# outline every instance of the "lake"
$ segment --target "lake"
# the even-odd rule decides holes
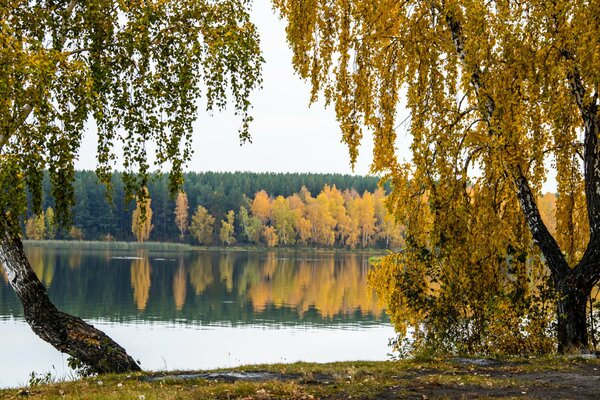
[[[119,343],[147,370],[202,369],[237,366],[247,364],[305,361],[385,360],[389,351],[387,340],[395,335],[389,320],[366,283],[369,267],[368,254],[321,252],[203,251],[173,252],[57,249],[27,245],[26,251],[35,272],[48,289],[49,296],[59,309],[81,317],[104,331]],[[31,373],[50,373],[59,378],[72,377],[66,357],[35,336],[24,321],[21,305],[5,279],[0,278],[0,327],[3,343],[0,353],[0,388],[25,385]]]

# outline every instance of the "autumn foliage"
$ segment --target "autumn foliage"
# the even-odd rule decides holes
[[[241,206],[237,214],[231,209],[221,222],[219,228],[215,227],[215,217],[210,215],[204,207],[199,206],[190,223],[189,230],[195,242],[202,244],[214,243],[217,235],[221,244],[230,245],[236,241],[242,243],[262,244],[268,247],[303,246],[361,248],[371,247],[398,248],[403,242],[402,227],[397,226],[385,208],[386,195],[381,188],[372,193],[365,191],[362,195],[353,190],[340,191],[334,186],[325,185],[322,191],[315,198],[304,186],[301,191],[287,197],[279,196],[273,198],[264,190],[259,191],[246,206]]]
[[[600,41],[599,2],[545,1],[536,0],[495,2],[451,0],[363,1],[342,0],[334,2],[275,0],[275,6],[287,23],[286,32],[296,72],[312,85],[311,102],[321,95],[334,107],[343,139],[354,163],[364,131],[372,132],[374,145],[372,170],[392,182],[387,207],[405,230],[405,249],[383,260],[370,280],[382,295],[402,337],[410,325],[425,342],[445,351],[477,353],[548,352],[550,340],[559,352],[590,352],[588,309],[591,292],[600,279],[600,107],[598,94]],[[553,205],[536,201],[548,179],[548,165],[556,172],[556,218],[553,226],[543,216]],[[403,159],[396,150],[405,141],[410,144],[411,158]]]

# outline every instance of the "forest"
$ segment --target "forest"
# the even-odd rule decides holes
[[[77,171],[75,183],[76,201],[72,211],[73,225],[64,231],[55,223],[52,199],[46,175],[43,211],[23,219],[23,233],[25,238],[34,240],[55,239],[78,240],[182,242],[198,245],[258,245],[270,247],[308,246],[317,247],[374,248],[396,249],[402,247],[404,228],[396,224],[386,207],[386,194],[375,177],[332,174],[224,172],[186,173],[183,189],[175,198],[170,197],[166,175],[152,175],[148,187],[148,200],[143,213],[141,209],[142,202],[135,199],[128,201],[120,173],[113,173],[111,197],[107,197],[106,188],[92,171]],[[550,192],[538,198],[541,216],[553,234],[556,230],[556,196]]]
[[[54,201],[51,194],[48,174],[44,176],[42,212],[35,215],[30,210],[22,222],[22,232],[27,239],[55,239],[145,241],[178,242],[197,244],[241,244],[248,243],[275,246],[307,245],[321,247],[386,247],[399,244],[400,232],[394,229],[392,221],[384,207],[385,194],[383,189],[378,189],[378,178],[337,174],[225,172],[186,173],[183,188],[177,198],[170,197],[167,176],[157,174],[151,175],[147,185],[149,200],[148,236],[141,238],[132,231],[137,200],[127,201],[122,174],[114,173],[111,178],[112,190],[109,197],[94,171],[76,171],[74,185],[75,203],[72,209],[72,228],[62,230],[54,221]],[[230,211],[234,212],[230,239],[221,237],[222,225]],[[184,194],[187,207],[176,205]],[[178,221],[176,210],[180,213],[185,212],[184,221]],[[183,234],[180,228],[185,225]]]

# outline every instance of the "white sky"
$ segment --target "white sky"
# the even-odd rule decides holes
[[[285,40],[285,25],[274,13],[269,0],[256,0],[252,14],[252,20],[258,26],[265,63],[263,67],[263,89],[254,91],[251,100],[253,107],[252,113],[254,120],[250,127],[252,142],[239,146],[238,129],[242,120],[231,111],[216,112],[211,116],[201,111],[194,126],[193,146],[195,153],[187,168],[188,171],[317,172],[324,173],[352,173],[347,147],[341,141],[341,136],[332,106],[325,110],[323,101],[309,106],[310,85],[294,73],[291,65],[292,53]],[[76,164],[76,169],[96,169],[96,137],[92,128],[84,137],[79,159]],[[372,155],[372,137],[365,135],[354,173],[364,175],[368,173]],[[118,163],[115,168],[121,169]]]
[[[365,131],[355,169],[351,169],[347,147],[342,142],[333,107],[325,109],[322,101],[309,106],[310,84],[301,80],[294,72],[291,65],[292,53],[285,40],[285,23],[276,16],[269,0],[255,0],[251,18],[259,30],[264,60],[263,71],[263,88],[254,92],[251,99],[254,120],[250,127],[252,142],[239,146],[238,129],[242,120],[231,111],[215,112],[212,116],[203,111],[203,106],[194,127],[193,147],[195,154],[185,170],[194,172],[213,171],[298,172],[368,174],[373,150],[372,137]],[[84,137],[79,159],[76,163],[76,169],[96,169],[96,135],[91,128]],[[410,141],[405,125],[398,128],[397,150],[401,158],[410,159],[409,145]],[[542,191],[556,191],[555,171],[549,171],[549,178]],[[405,118],[403,110],[399,109],[398,122]],[[118,163],[115,169],[122,169]]]

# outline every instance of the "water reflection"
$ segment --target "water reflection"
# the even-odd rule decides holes
[[[141,250],[137,252],[137,257],[132,259],[131,264],[131,286],[133,290],[133,297],[137,306],[137,309],[143,311],[146,307],[149,298],[151,282],[151,271],[150,262],[146,251]]]
[[[111,321],[142,320],[163,321],[184,321],[188,323],[231,324],[347,324],[381,324],[387,322],[374,294],[367,286],[368,255],[359,254],[204,251],[181,253],[173,253],[75,250],[71,249],[52,249],[29,246],[26,250],[35,272],[49,289],[50,296],[59,308],[86,318],[98,318]],[[0,282],[0,316],[22,316],[21,308],[9,285]]]
[[[181,310],[185,304],[186,297],[187,291],[187,276],[184,264],[182,259],[180,259],[179,265],[173,279],[173,294],[176,310]]]

